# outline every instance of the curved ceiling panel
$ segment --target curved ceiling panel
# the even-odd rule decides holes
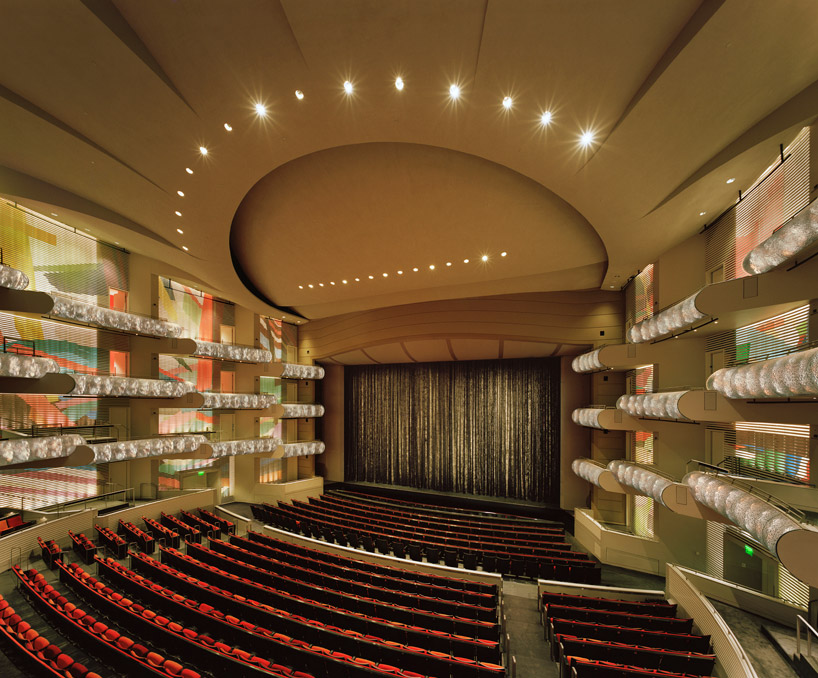
[[[561,289],[570,278],[574,289],[598,287],[604,274],[605,248],[596,232],[582,215],[558,196],[532,180],[501,165],[469,154],[430,146],[400,143],[373,143],[328,149],[294,160],[267,174],[250,190],[237,211],[230,237],[233,258],[247,280],[262,294],[278,305],[293,307],[308,318],[404,303],[407,293],[415,300],[474,296],[486,293],[487,285],[505,293],[528,291],[532,277],[542,290],[542,276],[559,271]]]

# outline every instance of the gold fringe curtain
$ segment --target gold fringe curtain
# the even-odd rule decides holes
[[[560,393],[560,358],[537,359],[451,362],[345,367],[345,478],[349,481],[365,481],[460,493],[559,503]]]

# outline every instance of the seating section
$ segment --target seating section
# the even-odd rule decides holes
[[[187,541],[201,542],[202,536],[200,530],[193,526],[186,523],[174,516],[161,512],[160,517],[160,524],[176,532],[183,537]]]
[[[49,569],[55,569],[55,562],[63,560],[63,555],[62,548],[53,540],[44,541],[39,535],[37,538],[38,543],[41,548],[41,554],[44,561]]]
[[[181,550],[159,543],[160,560],[145,552],[160,539],[169,545],[177,521],[190,528],[189,516],[163,516],[163,522],[145,518],[145,531],[123,520],[118,523],[118,533],[97,524],[99,547],[84,534],[69,533],[78,562],[64,563],[57,542],[39,541],[54,574],[13,568],[21,589],[45,622],[73,644],[61,652],[0,603],[3,630],[16,637],[35,675],[57,675],[67,678],[99,678],[73,657],[79,656],[92,667],[97,659],[116,675],[197,678],[227,674],[250,678],[269,675],[290,678],[373,678],[386,675],[402,678],[499,678],[506,675],[499,620],[499,592],[496,585],[387,567],[286,543],[254,532],[239,537],[230,521],[215,523],[214,514],[204,509],[196,517],[198,535],[222,532],[230,539],[209,538],[207,545],[180,540]],[[130,568],[121,561],[129,555]]]
[[[129,543],[136,543],[138,547],[141,551],[149,554],[155,551],[156,542],[152,535],[142,530],[132,523],[120,520],[118,524],[118,534],[124,538]]]
[[[518,577],[554,579],[587,583],[600,583],[599,565],[589,555],[573,551],[564,538],[564,529],[552,523],[510,516],[500,516],[420,506],[381,497],[376,498],[344,492],[327,494],[302,502],[253,505],[252,510],[256,519],[289,531],[355,548],[359,546],[403,559],[408,555],[411,559],[437,563],[442,560],[450,567],[464,566],[474,570],[480,564],[483,570]]]
[[[202,508],[196,508],[200,518],[213,525],[218,526],[223,535],[229,535],[236,534],[236,527],[233,522],[219,516],[213,512]]]
[[[217,538],[221,536],[222,531],[219,525],[207,521],[187,511],[182,510],[179,517],[182,522],[193,528],[197,529],[200,533]]]
[[[88,670],[83,664],[75,661],[57,645],[51,643],[18,614],[12,606],[0,594],[0,636],[6,640],[6,645],[12,647],[16,655],[26,666],[28,675],[40,675],[79,678],[100,678],[99,674]]]
[[[77,644],[92,654],[96,654],[126,675],[155,675],[173,678],[200,678],[200,673],[184,667],[174,659],[167,659],[150,646],[143,644],[143,638],[137,636],[135,640],[117,629],[109,626],[67,600],[34,569],[24,571],[17,565],[11,569],[19,579],[26,594],[63,633],[77,639]],[[64,654],[57,657],[61,676],[74,676],[73,668],[77,665],[70,656]],[[76,678],[88,675],[87,668],[83,675],[78,669]],[[59,566],[64,572],[66,566],[60,562]]]
[[[76,534],[69,530],[68,533],[72,541],[74,551],[84,563],[89,564],[92,562],[98,548],[100,548],[83,533]]]
[[[547,639],[550,643],[552,659],[560,664],[561,676],[612,678],[650,676],[655,677],[710,676],[716,663],[709,637],[692,634],[692,619],[676,618],[676,605],[657,599],[636,601],[549,592],[541,594],[542,617]]]
[[[99,540],[101,545],[110,549],[118,559],[124,558],[127,552],[128,545],[126,540],[109,528],[95,525]]]
[[[4,537],[15,532],[25,529],[36,524],[36,521],[24,521],[22,514],[13,514],[0,520],[0,538]]]
[[[179,548],[181,540],[179,533],[165,526],[153,519],[142,516],[145,528],[160,544],[170,546],[174,548]]]

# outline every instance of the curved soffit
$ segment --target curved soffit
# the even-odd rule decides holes
[[[563,290],[568,279],[573,290],[600,286],[607,259],[603,243],[588,221],[568,203],[540,184],[499,164],[468,154],[432,146],[401,143],[371,143],[333,148],[301,157],[275,169],[255,184],[242,201],[233,220],[230,239],[233,261],[247,282],[276,305],[291,307],[307,317],[319,317],[427,299],[542,290],[549,281]]]

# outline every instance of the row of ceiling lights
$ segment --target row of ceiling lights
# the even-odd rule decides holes
[[[480,262],[487,263],[489,260],[489,255],[483,254],[480,258]],[[437,268],[435,264],[430,264],[427,269],[433,272]],[[309,282],[306,287],[312,290],[317,286]],[[448,268],[453,266],[452,261],[447,261],[444,267]],[[383,272],[380,277],[385,278],[389,278],[389,273]],[[416,273],[422,270],[418,267],[413,267],[411,270]],[[463,260],[463,264],[469,264],[471,260],[468,257]],[[404,275],[404,270],[400,269],[396,271],[397,275]],[[347,285],[350,281],[346,279],[342,279],[341,284]],[[376,275],[369,275],[366,277],[370,280],[376,279]],[[355,282],[360,282],[363,278],[356,277],[352,279]],[[506,257],[508,253],[504,251],[500,253],[500,257]],[[321,288],[325,287],[325,283],[318,283],[317,287]],[[336,281],[330,281],[329,286],[336,286]],[[298,289],[304,289],[305,285],[298,285]]]

